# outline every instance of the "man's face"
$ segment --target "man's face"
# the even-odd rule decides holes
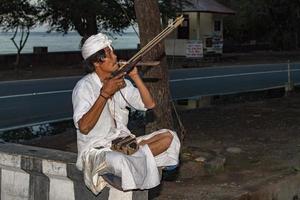
[[[102,60],[101,67],[101,69],[105,72],[110,73],[118,69],[117,58],[117,57],[114,52],[112,48],[111,50],[109,47],[108,47],[104,48],[104,49],[106,57]]]

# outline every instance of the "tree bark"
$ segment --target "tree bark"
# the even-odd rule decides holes
[[[150,82],[146,83],[156,102],[156,107],[154,110],[154,121],[147,124],[146,127],[146,132],[151,132],[158,129],[163,128],[168,128],[173,129],[173,121],[170,102],[169,79],[168,68],[163,41],[152,49],[143,59],[143,61],[155,60],[159,60],[161,64],[157,67],[154,67],[150,69],[144,74],[144,78],[157,78],[159,81],[148,83]],[[150,40],[160,33],[161,29],[161,24],[159,6],[157,0],[135,0],[134,3],[136,15],[137,20],[139,28],[140,38],[141,47],[145,46]]]

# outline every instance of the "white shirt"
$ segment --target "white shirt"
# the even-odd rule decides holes
[[[108,100],[94,128],[86,135],[81,133],[78,127],[78,123],[84,114],[88,112],[100,95],[100,89],[102,88],[102,84],[97,74],[94,72],[85,76],[80,80],[78,82],[73,90],[72,98],[74,115],[73,116],[74,123],[77,130],[77,142],[78,154],[76,166],[81,170],[82,168],[82,158],[81,160],[82,153],[92,147],[108,147],[111,145],[111,141],[116,138],[126,136],[131,134],[127,127],[129,110],[125,108],[132,106],[136,109],[141,110],[146,110],[141,98],[140,94],[137,88],[134,87],[130,81],[126,80],[126,87],[115,93],[112,99]],[[115,118],[117,127],[115,127],[114,120]],[[126,100],[122,97],[121,92]],[[127,104],[128,101],[130,105]]]

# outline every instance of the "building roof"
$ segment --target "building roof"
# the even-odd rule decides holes
[[[184,12],[204,12],[211,13],[228,14],[235,14],[235,11],[219,3],[214,0],[188,0],[189,3],[184,4],[182,10]]]

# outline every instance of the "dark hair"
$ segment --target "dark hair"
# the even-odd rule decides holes
[[[104,49],[102,49],[93,54],[83,61],[83,65],[86,72],[87,73],[91,73],[95,71],[95,67],[94,64],[95,62],[99,62],[100,60],[100,62],[106,57]]]

